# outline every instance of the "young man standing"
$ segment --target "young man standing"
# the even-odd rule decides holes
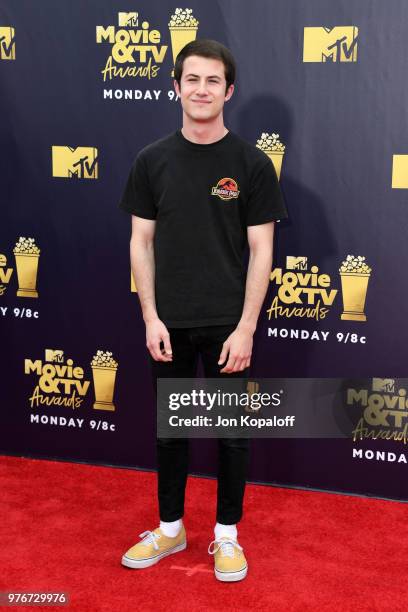
[[[255,329],[268,286],[272,262],[274,222],[287,216],[274,166],[264,152],[243,140],[224,126],[223,105],[234,94],[235,64],[231,53],[225,46],[213,40],[199,39],[186,45],[176,58],[174,88],[181,101],[183,112],[182,128],[145,147],[135,158],[120,204],[121,208],[132,214],[131,264],[146,327],[146,344],[149,352],[154,388],[158,377],[191,378],[196,377],[197,359],[201,356],[206,377],[248,377]],[[186,534],[182,519],[184,512],[184,495],[188,470],[188,439],[157,439],[159,528],[141,533],[142,541],[131,547],[122,557],[122,564],[132,568],[146,568],[166,556],[186,548]],[[248,463],[249,439],[218,439],[219,458],[216,525],[209,552],[214,555],[216,578],[225,581],[241,580],[247,575],[247,564],[242,548],[238,542],[236,525],[241,518]],[[244,266],[243,254],[248,243],[250,257],[247,271]]]

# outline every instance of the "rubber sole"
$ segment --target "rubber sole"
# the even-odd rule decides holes
[[[214,568],[215,577],[219,580],[225,582],[233,582],[241,580],[245,578],[247,574],[248,566],[239,571],[235,572],[221,572]]]
[[[169,555],[185,550],[187,546],[187,541],[171,549],[159,554],[152,558],[138,559],[133,559],[124,555],[123,556],[121,562],[124,566],[134,569],[142,569],[151,566],[155,564],[163,558]]]

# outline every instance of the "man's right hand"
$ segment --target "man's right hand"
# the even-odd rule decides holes
[[[167,362],[172,361],[172,351],[169,333],[164,323],[158,318],[153,320],[146,322],[146,345],[151,355],[155,361],[162,361]],[[160,348],[160,344],[163,340],[164,348]]]

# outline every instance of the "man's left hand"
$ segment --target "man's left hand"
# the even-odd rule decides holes
[[[243,328],[237,327],[228,337],[223,344],[223,346],[218,363],[219,366],[226,361],[229,352],[229,357],[225,367],[220,370],[220,373],[228,373],[241,371],[250,366],[253,343],[253,331]]]

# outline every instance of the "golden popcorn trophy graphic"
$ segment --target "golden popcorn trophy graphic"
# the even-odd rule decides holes
[[[192,16],[192,9],[185,8],[187,9],[176,8],[175,13],[171,15],[169,23],[168,22],[171,38],[173,61],[174,64],[178,54],[185,45],[196,39],[199,21]],[[171,73],[171,76],[174,77],[174,68]]]
[[[248,396],[252,396],[254,394],[259,392],[259,383],[255,381],[248,381],[247,384],[247,390]],[[244,408],[246,412],[255,413],[259,411],[260,407],[256,408],[255,408],[250,405],[246,405]]]
[[[365,257],[359,256],[348,255],[346,259],[339,269],[341,280],[343,299],[343,312],[340,319],[345,320],[366,321],[366,317],[364,310],[369,278],[372,270],[365,262]]]
[[[273,134],[266,133],[262,133],[261,138],[257,140],[256,147],[260,149],[266,153],[271,160],[275,168],[278,180],[280,179],[283,157],[285,150],[285,145],[279,141],[279,134],[271,133]]]
[[[38,263],[40,254],[40,249],[36,246],[33,238],[20,237],[13,250],[15,258],[16,264],[19,288],[17,292],[17,296],[22,297],[28,297],[37,298],[38,294],[36,287],[38,267]]]
[[[130,273],[131,281],[131,292],[137,292],[137,289],[134,278],[132,271],[131,269]]]
[[[114,411],[115,407],[113,403],[113,397],[116,375],[118,364],[112,357],[112,353],[99,350],[92,360],[91,365],[93,373],[93,377],[95,393],[95,401],[93,405],[94,409]]]

